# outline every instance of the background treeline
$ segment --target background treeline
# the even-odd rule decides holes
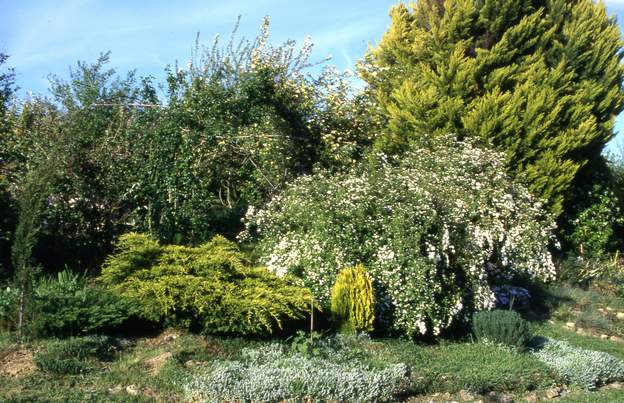
[[[205,49],[199,47],[188,68],[168,67],[165,84],[155,85],[153,78],[138,78],[132,72],[122,78],[107,66],[109,54],[104,54],[93,64],[79,62],[67,80],[52,78],[49,98],[38,97],[12,102],[14,87],[11,72],[3,77],[3,120],[1,144],[2,204],[2,248],[3,278],[12,274],[10,252],[19,213],[19,201],[28,187],[27,182],[46,173],[48,190],[42,205],[40,234],[34,248],[34,260],[48,271],[60,269],[65,265],[81,270],[98,267],[117,235],[130,231],[146,232],[167,243],[198,244],[218,233],[234,238],[241,227],[241,218],[249,205],[260,205],[283,188],[285,183],[318,167],[338,169],[359,159],[368,147],[379,118],[370,114],[371,100],[364,94],[352,95],[348,78],[328,67],[314,77],[306,75],[312,44],[297,49],[293,41],[274,48],[268,42],[267,22],[256,41],[224,44]]]

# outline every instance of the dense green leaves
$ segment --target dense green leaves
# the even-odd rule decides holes
[[[13,69],[0,72],[0,210],[3,212],[0,216],[0,279],[6,275],[5,269],[10,266],[10,243],[16,223],[16,204],[13,196],[10,191],[10,187],[8,162],[11,158],[11,150],[9,146],[10,140],[10,136],[9,132],[12,124],[13,117],[9,110],[10,100],[15,90],[15,77]],[[2,68],[8,58],[6,54],[0,53],[0,68]]]
[[[36,245],[38,236],[43,223],[44,212],[50,195],[54,178],[54,162],[53,158],[48,158],[26,174],[24,187],[18,198],[19,213],[11,251],[12,262],[15,270],[15,284],[20,293],[17,309],[17,328],[21,337],[30,303],[32,286],[36,277],[37,267],[33,260],[33,250]]]
[[[577,196],[578,203],[574,207],[576,211],[574,215],[570,220],[568,233],[565,239],[571,247],[571,253],[578,255],[583,259],[599,259],[604,257],[609,253],[617,249],[618,243],[617,232],[624,223],[618,200],[607,184],[596,184],[590,187],[588,186],[578,189],[585,194]]]
[[[136,308],[126,300],[100,286],[90,284],[85,277],[71,273],[68,269],[53,278],[39,280],[34,290],[32,300],[33,319],[29,326],[29,331],[33,336],[42,337],[62,337],[115,331],[131,317]]]
[[[166,243],[193,244],[204,242],[218,232],[233,236],[240,228],[240,219],[248,204],[258,205],[280,192],[286,183],[320,165],[335,170],[351,165],[362,156],[371,141],[370,134],[379,123],[367,112],[374,108],[371,97],[352,90],[347,76],[329,68],[314,76],[306,74],[312,45],[309,41],[298,47],[293,40],[275,47],[268,42],[268,19],[256,40],[222,44],[217,41],[209,49],[198,45],[192,59],[185,68],[174,66],[167,69],[163,96],[159,97],[152,78],[137,78],[133,72],[121,77],[108,66],[109,54],[102,54],[94,64],[79,62],[71,71],[68,80],[52,77],[51,100],[35,98],[24,103],[13,118],[12,131],[3,137],[0,190],[8,190],[0,201],[7,205],[24,186],[26,173],[54,149],[55,166],[50,173],[56,178],[44,216],[46,224],[41,230],[41,240],[34,248],[35,255],[49,269],[61,269],[65,263],[79,269],[90,269],[100,264],[117,236],[130,230],[145,232]],[[15,224],[8,215],[6,224],[8,236]]]
[[[8,59],[8,55],[0,52],[0,65],[3,69],[0,73],[0,134],[4,135],[8,128],[9,119],[8,112],[10,102],[16,89],[15,82],[15,73],[12,68],[4,69],[4,65]]]
[[[407,7],[399,4],[392,11],[392,25],[377,47],[370,52],[361,70],[363,77],[371,86],[388,120],[388,128],[377,144],[383,149],[397,151],[414,142],[426,143],[430,136],[453,133],[461,137],[475,137],[492,143],[506,153],[509,172],[525,175],[532,191],[547,201],[552,211],[559,216],[570,197],[580,170],[597,160],[605,143],[613,137],[614,117],[621,111],[624,98],[622,87],[624,69],[620,63],[622,41],[617,24],[607,16],[604,6],[588,0],[510,1],[444,1],[424,0]]]
[[[615,247],[619,221],[613,214],[617,201],[603,186],[594,196],[584,193],[596,179],[587,172],[604,169],[599,151],[613,135],[613,118],[624,105],[619,30],[602,5],[588,0],[445,0],[425,0],[392,9],[393,25],[360,67],[368,88],[354,92],[350,76],[326,67],[319,75],[307,74],[312,43],[270,45],[267,18],[256,40],[197,46],[188,64],[167,67],[165,83],[158,88],[151,78],[139,78],[132,72],[122,77],[108,67],[108,53],[91,64],[79,62],[67,80],[52,78],[51,99],[35,97],[13,105],[14,79],[13,70],[0,74],[0,244],[3,265],[16,269],[22,308],[38,262],[51,271],[66,265],[76,270],[97,269],[120,234],[136,231],[152,237],[122,237],[118,252],[108,260],[101,281],[142,304],[143,319],[223,333],[266,333],[280,326],[282,317],[302,318],[308,303],[290,293],[296,289],[264,270],[252,268],[234,245],[213,235],[224,234],[231,239],[240,231],[243,212],[262,230],[260,249],[270,269],[299,275],[325,305],[339,269],[362,262],[368,265],[379,295],[395,329],[411,334],[438,334],[474,310],[492,305],[491,284],[516,274],[552,279],[554,269],[547,246],[551,239],[551,221],[524,188],[508,179],[504,170],[525,180],[532,192],[566,222],[567,245],[590,256]],[[109,301],[97,291],[90,298],[77,291],[49,298],[51,307],[67,305],[67,311],[44,314],[61,324],[49,334],[83,332],[100,325],[78,323],[77,300],[93,305]],[[116,312],[95,313],[115,321]],[[504,157],[490,151],[490,144],[504,152]],[[386,155],[372,154],[373,144]],[[13,262],[8,257],[9,243],[13,249]],[[588,177],[587,189],[578,185]]]
[[[377,123],[366,115],[371,103],[366,95],[353,96],[346,78],[330,69],[325,70],[317,80],[305,74],[304,69],[310,66],[311,43],[307,42],[298,50],[292,40],[275,47],[268,43],[268,20],[259,34],[254,42],[242,41],[238,44],[231,42],[223,48],[216,41],[211,49],[197,48],[197,53],[186,69],[177,67],[168,71],[168,93],[167,106],[155,112],[155,120],[132,136],[132,183],[128,190],[136,205],[133,215],[137,230],[146,231],[167,242],[203,242],[215,233],[235,234],[240,224],[240,219],[247,206],[261,204],[282,190],[285,184],[298,176],[312,171],[313,166],[320,165],[334,169],[351,164],[361,156],[370,140],[370,131]]]

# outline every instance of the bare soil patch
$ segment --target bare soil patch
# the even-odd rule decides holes
[[[33,356],[30,351],[23,349],[16,349],[5,351],[0,353],[0,376],[6,376],[19,377],[27,375],[35,371],[36,367],[33,360]]]
[[[165,352],[154,357],[146,361],[146,364],[150,374],[155,376],[159,372],[162,367],[173,354],[170,352]]]

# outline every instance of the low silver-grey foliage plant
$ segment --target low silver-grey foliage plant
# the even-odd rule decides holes
[[[335,356],[307,358],[297,353],[288,353],[282,344],[271,344],[255,349],[244,349],[241,361],[216,361],[212,363],[184,386],[186,398],[193,402],[249,401],[260,402],[283,401],[291,402],[330,401],[364,401],[368,402],[391,401],[409,376],[408,367],[404,364],[396,364],[382,369],[372,368],[338,351]]]
[[[571,346],[568,342],[551,339],[546,339],[540,347],[533,352],[536,357],[553,369],[568,382],[582,387],[589,390],[595,389],[596,387],[618,381],[624,380],[624,362],[607,353],[583,349]]]

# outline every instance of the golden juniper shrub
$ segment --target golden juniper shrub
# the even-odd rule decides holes
[[[157,241],[146,235],[132,232],[122,235],[119,239],[116,246],[116,253],[108,257],[104,264],[104,268],[99,278],[102,283],[108,286],[116,286],[124,280],[138,271],[151,268],[162,252],[162,248]]]
[[[304,319],[308,315],[311,295],[309,290],[291,285],[263,268],[252,268],[236,244],[219,235],[205,244],[195,247],[172,245],[162,245],[146,236],[132,233],[121,236],[115,253],[106,260],[99,278],[103,284],[137,304],[144,319],[175,326],[200,328],[206,333],[249,334],[268,334],[281,327],[285,319]]]
[[[339,323],[342,332],[368,332],[373,331],[373,327],[375,315],[375,300],[372,282],[363,265],[356,265],[358,266],[343,269],[338,275],[331,294],[331,313]]]

